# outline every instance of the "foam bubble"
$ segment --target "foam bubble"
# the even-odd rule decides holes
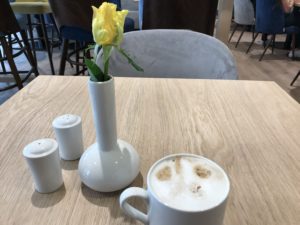
[[[184,156],[180,156],[165,160],[156,165],[150,175],[150,184],[151,188],[161,201],[170,206],[177,209],[189,211],[202,211],[219,205],[227,196],[229,189],[229,182],[227,176],[221,168],[213,162],[202,157]]]

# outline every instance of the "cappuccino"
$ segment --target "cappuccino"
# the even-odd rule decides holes
[[[223,202],[227,196],[229,191],[229,180],[223,169],[213,162],[203,157],[198,156],[186,155],[184,156],[173,156],[157,163],[151,170],[149,182],[149,185],[157,197],[162,202],[170,207],[180,210],[189,211],[204,211],[212,208]]]

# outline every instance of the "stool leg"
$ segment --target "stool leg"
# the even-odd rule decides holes
[[[91,57],[90,50],[86,51],[84,49],[83,53],[84,51],[84,57],[90,59],[91,59]],[[85,74],[85,72],[87,69],[84,63],[82,67],[83,67],[83,74]],[[89,45],[85,43],[87,46]]]
[[[78,65],[79,61],[79,50],[80,46],[79,48],[79,43],[77,40],[75,43],[75,48],[76,62],[76,67],[75,65],[76,69],[76,75],[80,74],[79,73],[79,63]]]
[[[13,49],[12,48],[13,44],[12,43],[12,38],[10,33],[8,36],[8,46],[10,46],[12,47],[8,49],[12,52],[10,53],[13,54]]]
[[[30,64],[36,77],[39,75],[38,69],[37,68],[37,64],[32,54],[32,52],[26,35],[24,31],[22,30],[20,33],[23,41],[24,42],[25,50],[26,54],[27,52],[27,57]]]
[[[61,39],[60,33],[57,25],[52,13],[50,13],[49,16],[53,25],[58,37],[60,41],[60,44],[62,40]]]
[[[23,46],[22,41],[21,41],[16,33],[12,34],[14,35],[14,37],[19,45],[21,49],[25,49],[26,47],[27,46]],[[25,55],[28,61],[29,61],[29,59],[28,55],[26,51],[24,51],[24,55]],[[21,35],[22,37],[22,34]],[[23,41],[23,38],[22,39]]]
[[[31,41],[33,56],[34,56],[34,60],[36,64],[37,67],[37,61],[36,52],[34,39],[33,34],[33,30],[31,18],[31,15],[28,14],[27,16],[27,20],[29,29],[29,36]]]
[[[3,56],[2,57],[2,52],[0,48],[0,59],[2,70],[3,73],[6,73],[6,68],[3,60],[1,60],[1,59]]]
[[[40,14],[39,16],[40,18],[42,30],[44,42],[45,42],[45,46],[48,53],[49,60],[51,71],[53,75],[55,74],[54,65],[53,67],[52,52],[50,50],[48,39],[48,38],[45,22],[44,15]]]
[[[15,64],[13,58],[12,53],[11,55],[11,50],[6,41],[6,39],[5,37],[1,37],[0,41],[4,51],[5,56],[6,55],[9,65],[11,69],[12,75],[13,75],[16,82],[18,88],[21,89],[23,88],[23,85],[20,77]]]
[[[63,47],[61,57],[59,72],[59,75],[64,75],[65,68],[67,55],[68,51],[69,41],[68,39],[64,39],[63,42]]]

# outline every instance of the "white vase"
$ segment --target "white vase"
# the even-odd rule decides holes
[[[110,192],[122,189],[131,183],[139,173],[140,160],[138,155],[134,148],[128,143],[117,138],[116,125],[115,100],[114,80],[111,76],[110,80],[103,82],[94,82],[89,80],[88,84],[90,100],[91,100],[95,129],[96,127],[96,143],[92,144],[84,153],[81,157],[79,163],[79,174],[82,182],[87,186],[96,191],[105,192]]]

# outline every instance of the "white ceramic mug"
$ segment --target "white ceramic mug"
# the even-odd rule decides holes
[[[230,185],[228,177],[222,168],[210,160],[200,156],[189,154],[177,154],[173,155],[167,156],[156,162],[149,171],[147,177],[147,190],[136,187],[131,187],[123,191],[120,197],[120,205],[124,212],[130,216],[146,224],[153,225],[221,225],[223,222],[227,198],[229,193]],[[170,160],[174,161],[177,157],[190,158],[188,157],[194,158],[198,163],[198,159],[208,165],[213,165],[212,179],[216,170],[217,176],[221,175],[222,179],[222,184],[217,187],[221,190],[219,198],[216,202],[211,201],[207,208],[205,208],[206,204],[204,201],[204,208],[199,209],[193,205],[191,209],[181,209],[176,206],[176,207],[165,200],[157,192],[155,192],[151,182],[155,183],[152,173],[156,173],[158,167],[165,161]],[[129,204],[127,200],[132,197],[141,198],[147,202],[148,206],[148,210],[146,214]],[[206,186],[204,185],[199,196],[201,196],[203,192],[205,197],[206,189],[209,193],[208,187],[212,187],[214,191],[213,186]],[[180,203],[185,208],[184,204],[190,204],[183,197]],[[207,196],[214,196],[211,191]],[[167,193],[165,188],[160,192]],[[212,184],[213,180],[212,180],[205,183]],[[174,176],[178,176],[172,174],[172,180]],[[198,179],[202,182],[201,178]]]

